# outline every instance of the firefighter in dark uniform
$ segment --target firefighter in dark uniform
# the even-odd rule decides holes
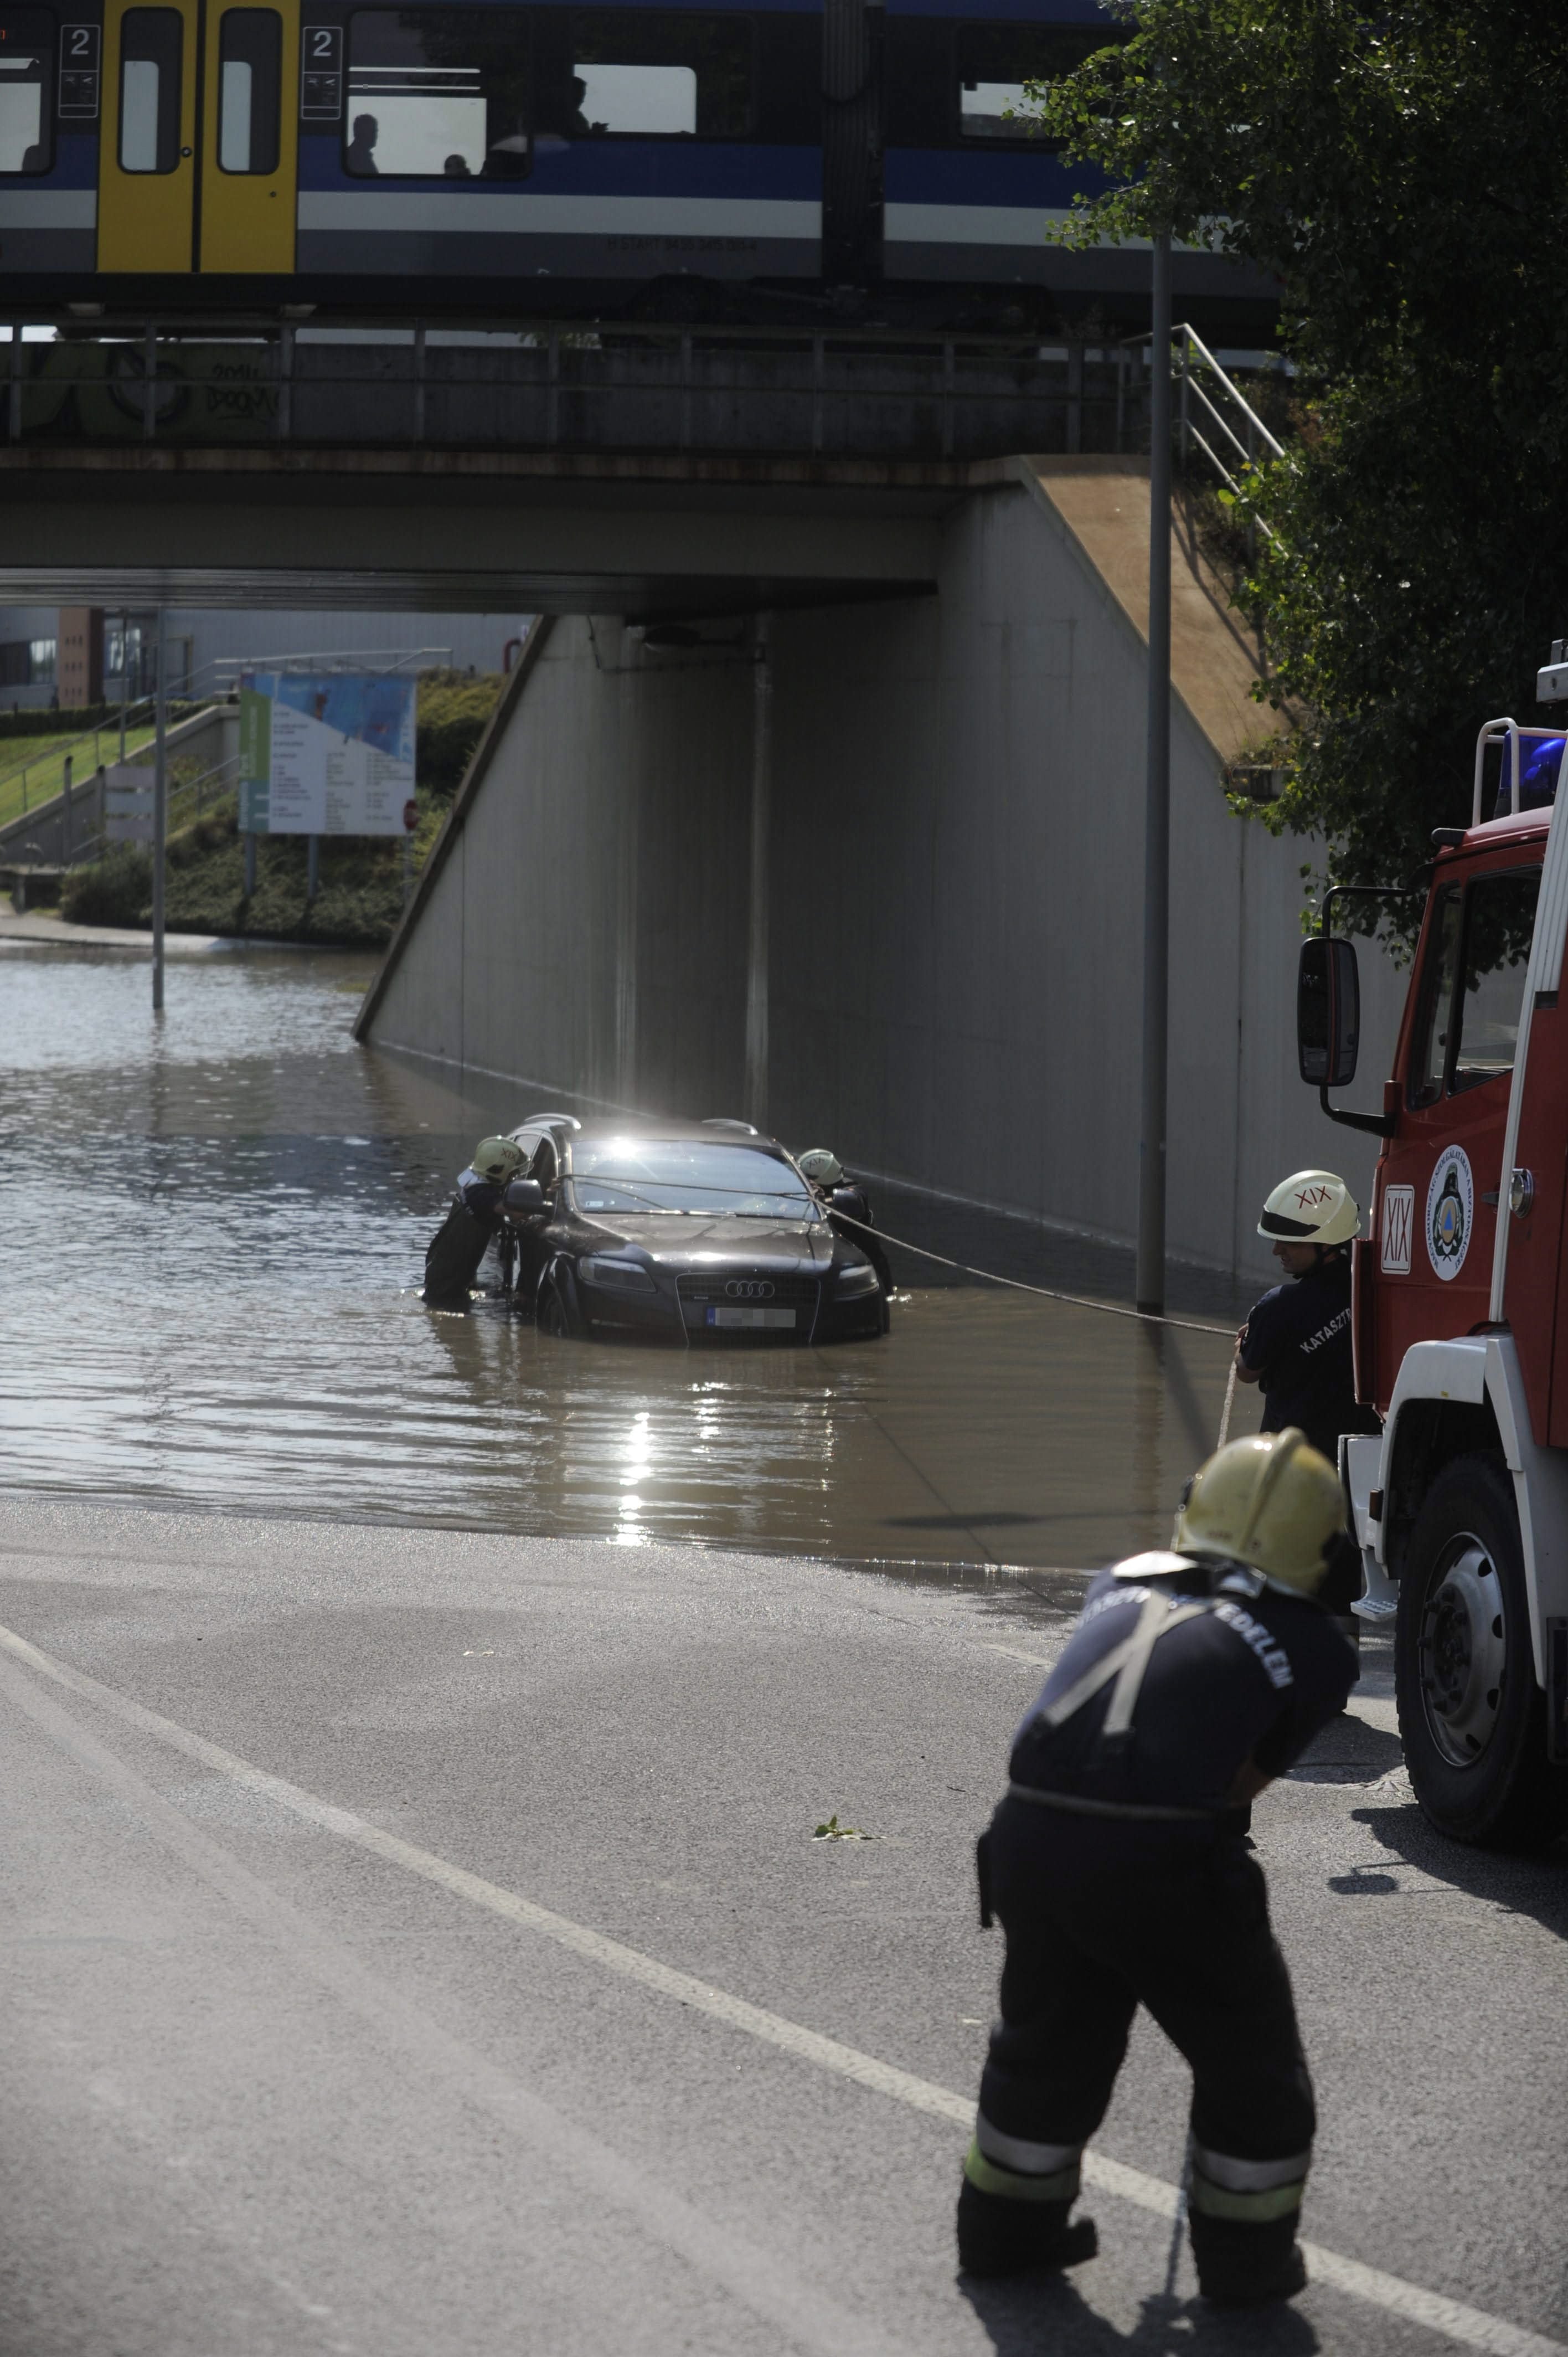
[[[831,1224],[862,1250],[875,1269],[886,1305],[893,1294],[894,1282],[886,1254],[875,1232],[871,1204],[864,1189],[848,1176],[836,1157],[829,1149],[812,1149],[799,1157],[798,1168],[824,1202]]]
[[[1238,1335],[1235,1363],[1239,1381],[1261,1384],[1265,1400],[1261,1429],[1270,1433],[1295,1426],[1330,1463],[1337,1465],[1339,1435],[1378,1431],[1377,1415],[1356,1401],[1352,1350],[1350,1242],[1359,1230],[1359,1208],[1340,1178],[1326,1170],[1308,1170],[1293,1175],[1270,1193],[1257,1232],[1271,1242],[1288,1280],[1262,1296]]]
[[[1069,2222],[1085,2144],[1102,2120],[1141,2002],[1192,2066],[1189,2229],[1201,2293],[1219,2305],[1243,2305],[1290,2298],[1306,2280],[1295,2233],[1315,2128],[1314,2101],[1284,1962],[1270,1931],[1265,1880],[1246,1840],[1251,1802],[1345,1704],[1354,1660],[1328,1615],[1355,1562],[1336,1471],[1294,1430],[1230,1443],[1199,1469],[1176,1523],[1172,1551],[1138,1555],[1096,1577],[1069,1644],[1015,1738],[1008,1789],[981,1845],[982,1921],[999,1916],[1007,1939],[1000,1996],[957,2213],[961,2266],[987,2276],[1074,2265],[1097,2248],[1093,2221]]]
[[[467,1310],[471,1288],[486,1250],[499,1226],[506,1184],[525,1168],[526,1157],[521,1148],[510,1138],[489,1136],[479,1142],[470,1165],[457,1177],[453,1200],[443,1225],[427,1247],[423,1297],[427,1307]]]

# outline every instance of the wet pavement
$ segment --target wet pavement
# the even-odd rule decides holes
[[[0,1013],[12,1052],[0,1088],[0,1189],[6,1241],[9,1344],[0,1373],[8,1488],[215,1510],[652,1541],[676,1539],[908,1564],[1076,1567],[1163,1536],[1181,1480],[1215,1440],[1229,1352],[1221,1335],[1163,1328],[962,1281],[905,1253],[892,1337],[876,1344],[717,1356],[550,1342],[497,1300],[479,1300],[467,1318],[427,1313],[417,1296],[424,1243],[477,1135],[559,1098],[475,1079],[463,1092],[442,1070],[355,1045],[349,1028],[371,965],[343,953],[245,950],[180,962],[156,1026],[144,967],[123,957],[17,944],[0,947]],[[1011,1221],[873,1188],[885,1227],[1027,1282],[1112,1295],[1126,1275],[1122,1254]],[[1177,1272],[1173,1307],[1222,1325],[1238,1307],[1218,1282]],[[1243,1394],[1231,1428],[1251,1428],[1258,1404]]]

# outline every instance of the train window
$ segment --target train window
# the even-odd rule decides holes
[[[1096,29],[1013,23],[961,27],[957,45],[959,131],[964,139],[1013,140],[1039,137],[1038,116],[1029,98],[1027,85],[1058,80],[1075,70],[1087,57],[1110,45],[1106,32]]]
[[[570,98],[560,97],[549,130],[571,138],[614,135],[742,139],[752,129],[752,27],[736,16],[639,8],[573,10]]]
[[[227,11],[220,21],[219,162],[222,171],[237,174],[271,174],[277,169],[280,148],[282,18],[273,9],[238,8]]]
[[[181,76],[184,23],[180,11],[165,7],[142,7],[128,9],[122,21],[121,45],[119,166],[126,174],[167,174],[178,168],[180,142]]]
[[[47,96],[54,47],[53,17],[42,9],[0,10],[0,174],[30,174],[46,172],[51,167],[49,112]]]
[[[521,11],[488,7],[480,9],[378,9],[357,12],[350,20],[349,113],[350,136],[343,156],[348,172],[361,177],[395,176],[456,179],[522,177],[530,169],[531,55],[529,17]]]

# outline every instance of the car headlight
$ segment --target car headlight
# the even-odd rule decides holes
[[[650,1273],[640,1265],[602,1257],[588,1257],[578,1263],[578,1274],[581,1280],[590,1286],[628,1292],[650,1293],[656,1289]]]
[[[867,1295],[878,1289],[878,1279],[875,1268],[867,1263],[841,1267],[838,1273],[837,1286],[839,1296],[853,1297]]]

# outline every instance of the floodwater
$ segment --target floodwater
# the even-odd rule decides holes
[[[0,1192],[5,1254],[4,1482],[7,1488],[215,1510],[608,1537],[630,1544],[682,1539],[905,1564],[1079,1567],[1164,1538],[1181,1482],[1217,1437],[1230,1352],[1226,1340],[936,1277],[908,1254],[889,1339],[835,1350],[702,1354],[548,1341],[496,1301],[480,1300],[467,1318],[428,1313],[417,1297],[424,1244],[477,1136],[559,1096],[475,1080],[354,1044],[349,1028],[371,967],[343,953],[242,951],[171,961],[165,1016],[152,1017],[146,965],[113,954],[0,944],[0,1017],[9,1053],[0,1085]],[[885,1227],[1045,1285],[1093,1280],[1094,1254],[1054,1248],[1032,1227],[877,1197]],[[1242,1394],[1232,1429],[1255,1426],[1256,1397]]]

